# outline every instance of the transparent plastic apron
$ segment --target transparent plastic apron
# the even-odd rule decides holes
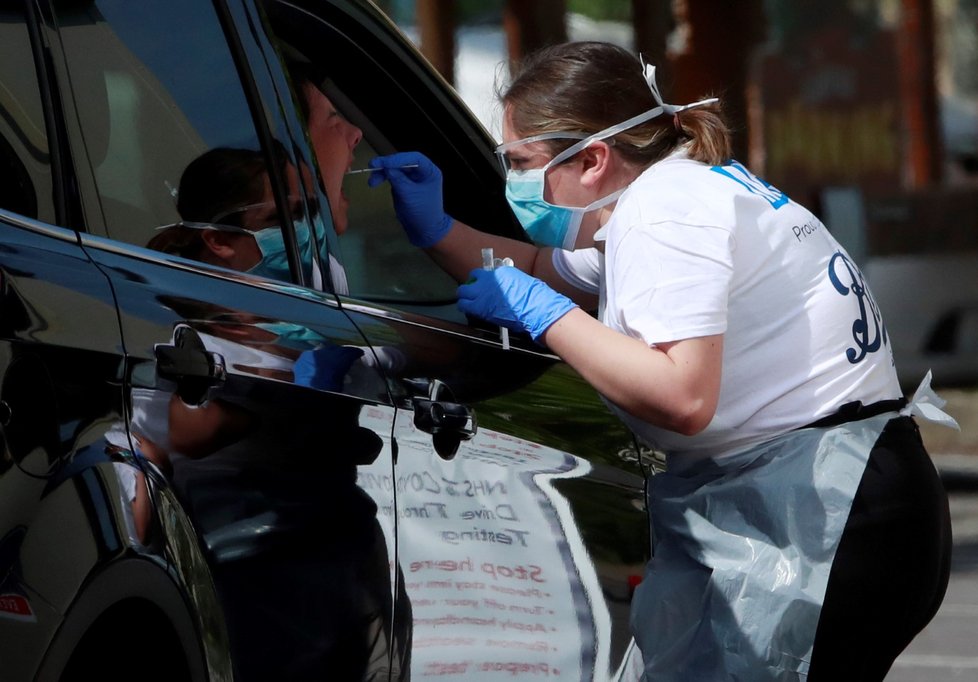
[[[955,421],[940,410],[944,402],[929,389],[930,373],[905,409],[831,427],[799,429],[718,462],[703,462],[679,475],[664,473],[650,480],[649,501],[655,554],[633,599],[631,625],[644,662],[646,681],[779,680],[805,679],[830,570],[857,489],[871,451],[887,422],[900,414],[914,415],[956,427]]]

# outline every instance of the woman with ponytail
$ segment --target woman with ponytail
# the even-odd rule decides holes
[[[440,172],[424,155],[405,153],[374,159],[373,184],[390,181],[399,218],[410,238],[460,281],[458,306],[466,313],[529,335],[579,371],[642,441],[667,454],[668,471],[650,480],[648,505],[654,538],[653,558],[632,602],[631,629],[642,653],[646,680],[882,680],[894,659],[935,614],[948,582],[950,538],[947,498],[921,441],[914,417],[925,415],[953,425],[926,381],[910,402],[902,397],[882,316],[860,270],[815,215],[729,157],[732,143],[715,98],[676,106],[663,101],[652,67],[612,44],[590,42],[556,45],[529,57],[503,92],[503,143],[497,151],[507,177],[506,196],[533,244],[489,235],[451,219],[442,208]],[[515,266],[481,270],[480,247],[512,259]]]

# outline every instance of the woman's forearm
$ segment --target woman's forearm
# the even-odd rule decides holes
[[[542,339],[548,347],[570,365],[601,394],[632,415],[657,426],[686,435],[692,435],[703,430],[713,418],[718,402],[723,342],[722,335],[694,338],[651,347],[640,340],[626,336],[609,328],[580,309],[575,309],[563,316],[543,334]]]
[[[510,257],[516,266],[525,272],[531,272],[540,249],[532,244],[480,231],[456,220],[450,230],[439,242],[425,250],[439,266],[459,282],[466,281],[471,270],[482,267],[482,248],[492,248],[496,258]]]
[[[512,258],[515,267],[547,283],[550,287],[567,296],[586,309],[594,309],[597,304],[597,297],[574,287],[559,275],[552,264],[552,248],[540,248],[533,244],[480,231],[456,220],[442,241],[424,250],[439,266],[460,283],[468,280],[471,270],[483,267],[482,248],[492,248],[495,258]]]

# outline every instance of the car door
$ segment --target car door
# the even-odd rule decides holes
[[[497,330],[465,319],[455,308],[455,283],[406,240],[393,214],[386,188],[369,189],[363,175],[353,175],[345,185],[350,205],[349,231],[337,242],[334,254],[345,265],[350,292],[339,303],[374,347],[401,358],[386,374],[397,411],[393,432],[398,451],[393,481],[361,469],[361,486],[372,494],[393,486],[396,493],[397,557],[413,613],[412,674],[491,679],[499,675],[543,675],[571,680],[608,678],[622,670],[630,645],[627,623],[628,602],[648,554],[648,525],[643,502],[644,478],[633,439],[579,376],[530,339],[515,334],[506,348]],[[374,155],[417,148],[443,168],[447,212],[478,228],[520,239],[522,234],[505,202],[489,136],[417,54],[367,2],[263,2],[284,53],[296,53],[328,70],[331,99],[364,133],[354,166],[363,166]]]
[[[85,252],[105,272],[116,296],[126,357],[127,425],[135,451],[159,473],[154,490],[167,544],[166,556],[190,594],[213,583],[221,610],[198,616],[203,639],[226,630],[236,679],[400,679],[408,644],[407,619],[393,616],[404,604],[394,565],[393,489],[367,494],[357,483],[360,469],[392,478],[394,405],[372,349],[331,292],[325,238],[333,231],[327,202],[308,157],[284,72],[268,68],[276,54],[258,31],[262,18],[250,4],[161,0],[137,3],[102,0],[84,3],[51,3],[51,22],[58,29],[53,58],[87,231],[80,239]],[[275,260],[260,249],[257,232],[284,246]],[[189,527],[171,522],[169,512],[188,517]],[[244,256],[260,258],[244,267]]]
[[[118,526],[98,523],[100,514],[107,521],[115,507],[119,487],[110,456],[110,431],[122,424],[123,406],[121,384],[123,356],[112,296],[108,283],[79,247],[75,233],[0,209],[0,426],[0,646],[6,675],[29,679],[92,566],[116,555],[124,547]]]
[[[0,242],[0,660],[4,679],[56,679],[79,669],[85,656],[78,644],[112,606],[137,597],[143,608],[129,610],[130,616],[146,615],[141,627],[173,652],[168,662],[160,664],[160,673],[202,678],[196,633],[180,594],[158,565],[131,559],[132,546],[151,548],[160,536],[147,524],[145,471],[132,459],[125,431],[125,358],[111,283],[82,249],[74,224],[76,212],[57,120],[51,105],[44,62],[46,40],[33,2],[0,2]],[[125,666],[125,654],[116,657]]]

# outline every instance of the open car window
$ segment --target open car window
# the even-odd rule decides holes
[[[322,3],[267,0],[263,4],[286,63],[297,58],[312,65],[320,87],[344,118],[361,131],[362,137],[353,154],[352,168],[363,169],[374,156],[401,151],[420,150],[442,168],[447,213],[480,229],[518,238],[523,234],[505,203],[503,179],[492,156],[492,140],[447,87],[422,66],[417,55],[393,29],[384,32],[377,22],[357,20],[356,14],[370,8]],[[346,175],[343,184],[348,226],[336,242],[334,254],[345,269],[351,297],[418,309],[431,315],[458,318],[454,304],[456,283],[406,238],[394,214],[388,184],[368,188],[368,173]]]

